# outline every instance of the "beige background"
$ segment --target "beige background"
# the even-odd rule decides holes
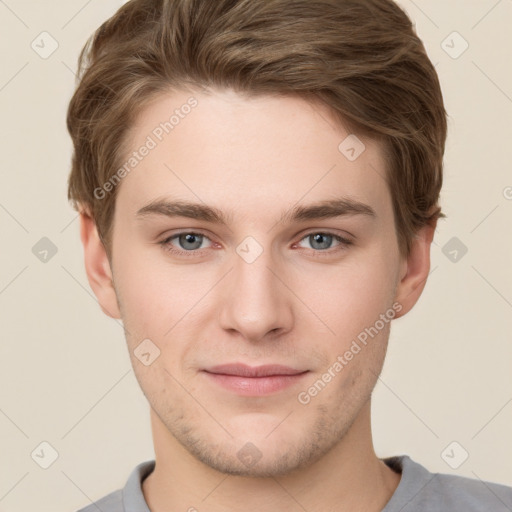
[[[61,0],[50,2],[31,0],[1,0],[0,4],[1,62],[0,70],[1,148],[0,216],[2,243],[0,254],[0,511],[71,512],[121,487],[136,463],[153,458],[148,406],[132,372],[121,325],[103,315],[86,281],[76,215],[66,201],[66,184],[72,147],[65,126],[65,112],[72,92],[78,53],[89,34],[123,3],[115,0]],[[393,323],[388,359],[374,395],[373,423],[378,456],[406,453],[432,470],[512,484],[512,345],[511,340],[512,318],[512,143],[511,0],[402,0],[440,75],[447,109],[450,116],[442,203],[448,218],[439,225],[432,250],[432,272],[421,300],[409,315]],[[50,238],[58,252],[44,264],[31,250],[42,237]],[[59,456],[47,470],[37,463],[42,441],[50,444]],[[454,263],[442,251],[454,236],[469,249]],[[30,47],[45,37],[45,50],[51,49],[50,36],[38,36],[45,30],[58,42],[58,49],[45,60]],[[457,466],[466,450],[470,456],[454,470],[445,460]],[[470,46],[456,59],[465,42],[453,33],[457,31]],[[52,450],[42,445],[46,458]]]

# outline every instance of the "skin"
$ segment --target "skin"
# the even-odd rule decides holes
[[[362,138],[366,149],[353,163],[337,149],[349,133],[335,122],[327,108],[295,97],[243,97],[229,90],[215,90],[210,94],[193,92],[199,104],[118,185],[114,222],[111,262],[88,212],[81,213],[81,234],[88,280],[104,313],[122,319],[134,372],[150,406],[156,468],[143,482],[143,493],[151,510],[236,510],[381,511],[401,479],[374,454],[370,422],[371,394],[383,364],[390,331],[390,322],[307,404],[300,403],[296,396],[317,381],[350,346],[354,339],[396,303],[402,307],[395,319],[410,311],[423,291],[430,267],[430,247],[436,223],[420,230],[407,259],[399,254],[390,193],[382,177],[386,171],[379,144]],[[209,366],[240,361],[252,366],[276,363],[310,371],[298,384],[268,396],[241,396],[212,383],[202,370]],[[150,215],[138,220],[135,212],[152,201],[163,198],[202,202],[232,215],[227,226],[195,219]],[[297,206],[347,196],[372,206],[377,216],[354,215],[297,222],[279,222],[282,214]],[[161,96],[146,107],[131,129],[128,146],[136,150],[153,130],[191,96],[191,92],[177,91]],[[196,254],[188,257],[171,253],[158,243],[181,231],[203,234],[195,244],[175,238],[167,245]],[[147,367],[133,354],[139,343],[148,338],[160,349],[160,355]],[[247,235],[256,239],[263,252],[250,264],[235,251]],[[236,454],[250,441],[262,458],[250,466]],[[352,239],[353,245],[343,246],[334,238],[318,243],[310,236],[323,231]]]

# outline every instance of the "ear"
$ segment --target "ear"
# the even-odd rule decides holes
[[[106,251],[97,231],[96,223],[87,209],[80,210],[80,233],[84,251],[84,257],[85,267],[89,283],[94,293],[103,312],[112,318],[117,319],[121,318],[115,290],[113,285],[112,272]]]
[[[400,272],[400,280],[397,286],[395,300],[402,305],[402,308],[395,318],[403,316],[411,310],[418,300],[425,286],[430,270],[430,249],[437,223],[436,219],[429,224],[420,229],[417,233],[413,241],[410,253],[407,258],[403,257]]]

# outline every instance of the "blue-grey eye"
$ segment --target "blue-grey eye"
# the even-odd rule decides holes
[[[312,248],[322,250],[329,249],[332,243],[334,237],[331,235],[323,233],[317,233],[306,236],[311,242]]]
[[[204,237],[200,234],[190,233],[181,234],[177,237],[181,248],[188,250],[195,250],[200,248]]]

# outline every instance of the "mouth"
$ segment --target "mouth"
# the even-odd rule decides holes
[[[281,365],[267,365],[256,367],[251,367],[244,364],[227,364],[213,367],[203,370],[209,379],[223,388],[240,395],[247,396],[259,396],[272,394],[283,390],[299,382],[310,370],[303,370]]]

